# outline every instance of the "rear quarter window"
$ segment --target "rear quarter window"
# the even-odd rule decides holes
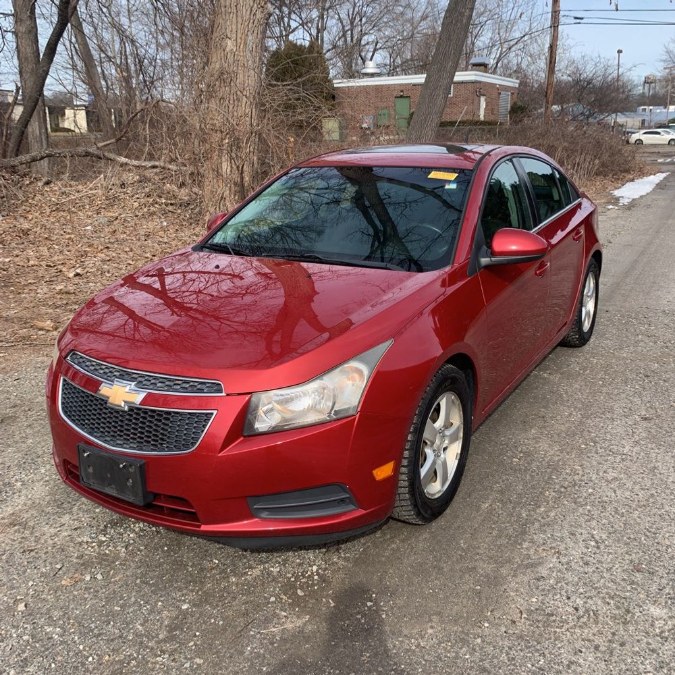
[[[565,205],[571,204],[579,199],[579,195],[575,188],[569,181],[566,176],[556,169],[555,174],[558,180]]]
[[[566,207],[569,203],[569,196],[565,199],[552,166],[540,160],[521,156],[520,161],[529,179],[534,194],[539,222],[547,220]]]

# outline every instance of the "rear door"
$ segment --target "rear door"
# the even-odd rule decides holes
[[[583,213],[582,201],[574,188],[559,171],[543,160],[531,157],[520,157],[517,161],[525,176],[535,205],[536,227],[534,231],[548,242],[550,249],[550,285],[547,317],[540,327],[546,343],[554,338],[567,321],[576,301],[584,260],[584,217],[588,215]]]
[[[483,373],[483,404],[489,405],[526,370],[543,348],[542,326],[546,323],[550,277],[548,273],[550,263],[548,254],[544,259],[529,263],[490,266],[480,269],[478,274],[486,306],[488,332]],[[501,228],[532,229],[535,224],[523,183],[512,161],[506,160],[498,164],[491,175],[484,195],[477,244],[483,243],[489,250],[493,235]]]
[[[645,144],[656,144],[663,143],[664,139],[662,138],[660,133],[656,130],[651,130],[643,132],[641,138]]]

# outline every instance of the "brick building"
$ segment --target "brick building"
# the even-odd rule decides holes
[[[338,80],[334,80],[337,114],[337,119],[325,129],[327,136],[331,136],[336,140],[348,140],[365,133],[376,133],[384,137],[403,134],[408,126],[411,113],[415,110],[426,75],[389,76]],[[508,123],[510,108],[517,94],[519,81],[478,70],[457,71],[443,114],[442,121],[449,122],[458,120]]]

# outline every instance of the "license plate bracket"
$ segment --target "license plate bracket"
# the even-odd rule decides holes
[[[152,501],[153,495],[147,491],[145,475],[145,462],[140,459],[132,458],[106,452],[80,443],[78,447],[80,481],[86,487],[140,506],[144,506]]]

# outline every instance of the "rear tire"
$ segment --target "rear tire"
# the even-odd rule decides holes
[[[412,524],[425,524],[434,520],[446,510],[458,489],[466,463],[471,438],[472,416],[472,394],[464,373],[452,365],[444,365],[435,375],[426,389],[418,406],[405,446],[399,471],[398,490],[392,516],[396,519]]]
[[[594,329],[597,313],[599,294],[599,268],[596,261],[592,259],[589,264],[576,308],[574,320],[568,333],[559,344],[563,346],[576,348],[584,346],[590,339]]]

